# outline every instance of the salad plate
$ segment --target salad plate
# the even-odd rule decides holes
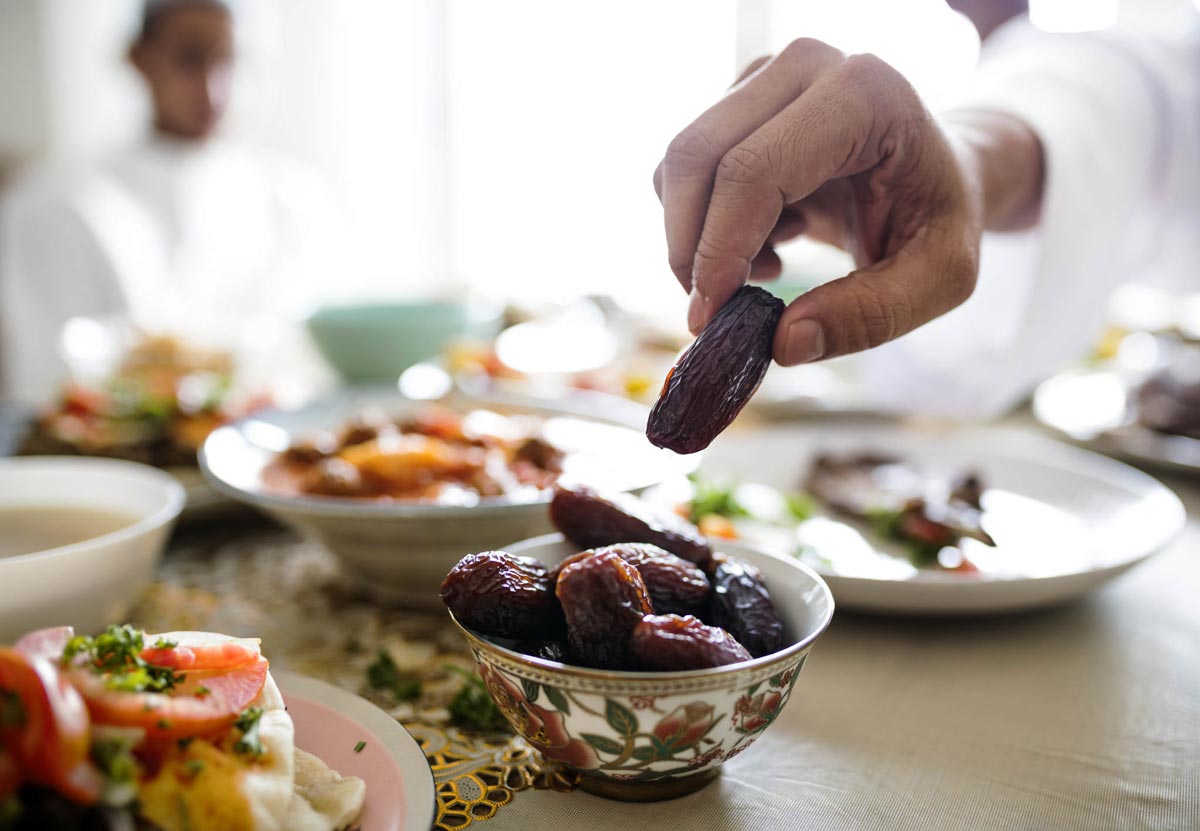
[[[397,721],[374,705],[348,691],[319,680],[286,672],[276,672],[275,676],[295,726],[296,745],[320,758],[344,775],[359,777],[365,782],[367,795],[362,814],[356,828],[360,831],[411,831],[429,829],[434,822],[436,797],[431,769],[417,742]]]
[[[728,533],[806,562],[825,578],[841,608],[867,612],[918,615],[992,614],[1047,606],[1077,598],[1107,582],[1168,545],[1183,528],[1187,517],[1178,496],[1150,476],[1112,459],[1035,436],[999,429],[953,429],[904,426],[800,426],[730,434],[707,450],[699,475],[706,481],[755,483],[813,507],[764,523],[726,506]],[[880,530],[879,515],[859,522],[819,499],[803,495],[816,460],[843,454],[872,454],[901,462],[934,482],[968,474],[979,483],[977,539],[963,539],[921,561],[910,549]],[[656,498],[678,500],[663,487]]]

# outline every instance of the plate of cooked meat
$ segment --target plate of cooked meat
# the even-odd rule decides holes
[[[826,579],[841,608],[883,613],[924,614],[988,614],[1047,606],[1077,598],[1107,582],[1166,546],[1182,530],[1186,515],[1177,495],[1151,477],[1113,459],[1036,436],[998,429],[921,429],[900,425],[870,428],[817,426],[775,427],[753,433],[731,434],[712,445],[690,483],[659,487],[653,497],[695,522],[706,537],[743,540],[806,562]]]

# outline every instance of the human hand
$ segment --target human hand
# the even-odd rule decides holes
[[[802,234],[842,247],[854,256],[857,270],[799,296],[786,310],[775,333],[774,360],[786,366],[867,349],[896,338],[961,304],[974,290],[985,210],[977,152],[968,141],[957,141],[937,124],[904,77],[873,55],[846,55],[819,40],[796,40],[775,57],[757,62],[727,95],[673,139],[653,178],[663,205],[670,266],[691,298],[688,326],[697,333],[746,280],[778,277],[782,266],[773,246]]]

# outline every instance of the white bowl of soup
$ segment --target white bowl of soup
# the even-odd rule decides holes
[[[141,591],[151,581],[174,523],[185,503],[185,491],[178,481],[163,471],[135,463],[103,459],[63,457],[0,458],[0,642],[9,641],[26,631],[57,625],[70,625],[80,632],[95,632],[124,618]]]

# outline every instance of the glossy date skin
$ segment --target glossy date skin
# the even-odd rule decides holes
[[[761,573],[751,565],[735,558],[724,555],[716,555],[709,576],[713,587],[706,619],[708,623],[726,630],[756,658],[778,651],[785,645],[785,627],[771,599]]]
[[[584,550],[622,543],[638,542],[655,545],[702,568],[706,568],[712,556],[712,548],[695,526],[674,514],[655,512],[634,496],[627,494],[603,494],[586,487],[561,485],[556,488],[550,507],[551,521],[569,541]]]
[[[565,567],[595,553],[612,552],[637,569],[644,582],[654,611],[659,614],[681,614],[698,613],[703,607],[711,588],[707,578],[699,567],[656,546],[644,543],[622,543],[579,553],[568,558],[550,573],[553,580]]]
[[[702,669],[723,666],[751,659],[751,654],[724,629],[707,625],[694,616],[662,615],[646,616],[634,630],[631,639],[631,649],[645,670],[676,671]]]
[[[510,638],[549,637],[562,627],[562,613],[555,596],[553,583],[545,566],[534,558],[516,557],[505,552],[494,551],[467,555],[452,569],[443,582],[440,593],[443,601],[461,624],[487,635]]]
[[[625,670],[639,668],[630,646],[630,635],[644,617],[652,612],[650,600],[639,572],[615,553],[609,551],[591,554],[563,568],[557,582],[556,592],[566,619],[570,652],[581,664],[604,669]]]
[[[682,454],[696,453],[706,448],[736,417],[758,388],[771,363],[774,333],[784,309],[783,301],[758,286],[742,286],[708,323],[669,373],[659,398],[652,409],[647,426],[647,438],[655,445]]]

